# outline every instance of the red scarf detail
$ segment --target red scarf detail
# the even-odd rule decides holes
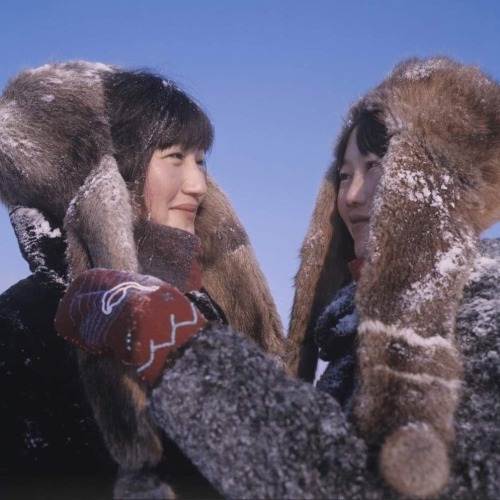
[[[360,258],[358,258],[349,262],[348,265],[350,271],[353,278],[355,282],[358,282],[361,274],[362,267],[364,263],[364,259]]]

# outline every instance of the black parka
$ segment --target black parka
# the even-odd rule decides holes
[[[15,284],[0,295],[0,376],[2,391],[0,402],[0,492],[4,491],[8,498],[23,498],[35,495],[39,498],[50,498],[97,494],[104,498],[111,498],[118,466],[112,459],[103,441],[80,381],[75,347],[58,337],[54,328],[54,318],[58,304],[65,290],[64,242],[62,237],[53,237],[59,229],[52,222],[50,227],[33,224],[20,227],[14,210],[13,220],[22,253],[30,265],[31,275]],[[218,495],[173,443],[165,439],[164,447],[169,451],[158,468],[159,475],[169,482],[181,496],[200,495],[211,498]]]

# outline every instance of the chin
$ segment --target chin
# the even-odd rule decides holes
[[[194,234],[195,231],[194,226],[194,221],[190,220],[169,220],[166,225],[178,229]]]
[[[195,230],[194,225],[189,225],[180,224],[171,226],[176,228],[187,232],[193,234],[195,233]]]
[[[366,256],[366,242],[362,242],[364,243],[360,245],[355,245],[354,250],[354,251],[356,258],[360,259],[364,259]]]

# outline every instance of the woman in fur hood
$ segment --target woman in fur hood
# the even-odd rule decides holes
[[[380,449],[379,468],[387,483],[403,494],[422,496],[435,495],[448,483],[450,472],[449,456],[454,452],[455,416],[463,390],[462,338],[455,333],[458,309],[477,254],[477,237],[500,217],[500,199],[497,191],[500,181],[500,87],[475,67],[460,65],[444,57],[425,61],[411,60],[397,66],[386,80],[352,107],[336,147],[336,159],[327,174],[302,251],[303,261],[296,280],[297,291],[290,329],[289,362],[293,372],[308,380],[313,378],[318,353],[329,365],[317,385],[335,397],[349,414],[351,410],[358,429],[369,444]]]
[[[227,327],[216,324],[195,334],[181,354],[170,361],[150,395],[150,416],[171,437],[220,493],[231,498],[393,498],[400,497],[497,498],[500,493],[500,425],[500,341],[497,336],[500,323],[500,242],[478,240],[479,233],[499,217],[500,153],[500,87],[476,68],[462,65],[445,58],[410,60],[400,64],[384,82],[352,107],[336,148],[336,160],[327,173],[303,248],[292,317],[287,358],[290,371],[312,381],[318,353],[330,364],[316,387],[287,375],[257,347]]]
[[[41,479],[31,486],[51,496],[80,478],[103,478],[103,485],[110,490],[119,463],[121,476],[115,487],[115,496],[142,494],[133,491],[136,484],[146,484],[164,498],[174,494],[162,479],[198,495],[212,495],[204,480],[155,426],[146,413],[148,387],[171,350],[208,323],[231,324],[272,355],[282,357],[282,327],[266,283],[256,261],[247,236],[225,195],[205,171],[205,155],[213,143],[213,127],[203,110],[171,81],[145,71],[129,71],[101,64],[75,62],[48,65],[21,73],[9,83],[0,99],[0,197],[8,207],[19,245],[33,273],[0,296],[0,348],[2,385],[0,450],[2,482],[27,494],[32,480]],[[67,285],[86,268],[120,269],[100,272],[98,278],[111,290],[101,321],[81,312],[89,303],[77,302],[78,313],[92,339],[75,357],[74,348],[55,335],[54,324],[55,311]],[[127,315],[121,303],[124,297],[139,296],[133,307],[141,308],[147,323],[148,346],[135,338],[131,321],[108,332],[107,325],[114,314]],[[75,487],[93,492],[93,483],[77,482]],[[170,315],[177,320],[165,332],[159,326],[170,322]],[[148,347],[153,330],[158,340],[156,347]],[[101,355],[118,347],[116,357]],[[76,321],[74,310],[67,322]],[[164,342],[168,332],[171,342]]]

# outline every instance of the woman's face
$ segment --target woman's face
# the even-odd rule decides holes
[[[201,150],[183,150],[181,146],[175,145],[169,148],[154,151],[148,167],[145,185],[145,201],[150,217],[154,222],[194,233],[194,223],[198,208],[207,191],[205,167],[205,152]]]
[[[366,254],[366,249],[369,231],[369,224],[372,208],[375,193],[382,174],[381,159],[375,153],[361,154],[356,143],[356,128],[351,133],[348,141],[343,163],[340,169],[340,183],[338,197],[338,207],[339,213],[345,223],[354,242],[354,250],[357,258],[364,258]]]

